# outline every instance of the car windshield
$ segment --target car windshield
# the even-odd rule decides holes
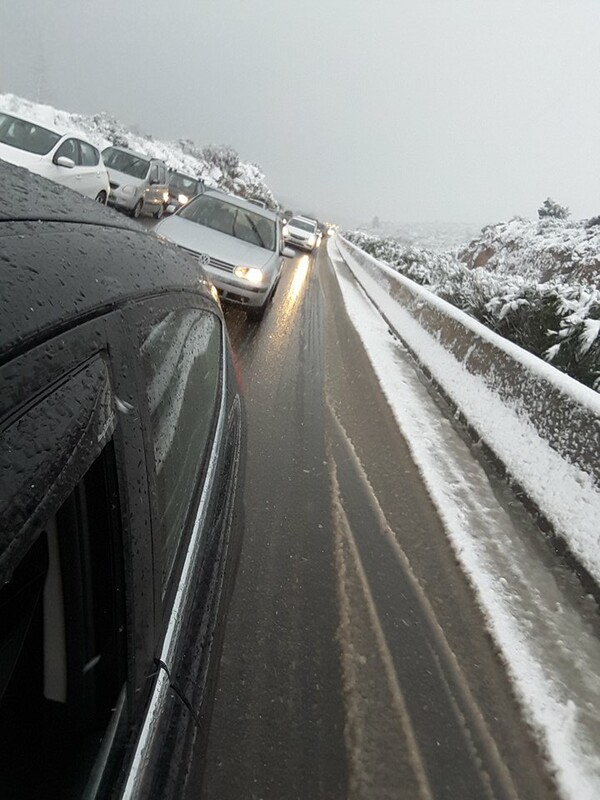
[[[288,224],[289,226],[299,228],[299,229],[313,233],[315,230],[315,224],[309,221],[296,218],[292,218]]]
[[[264,216],[230,203],[225,199],[212,196],[201,195],[187,205],[180,213],[181,217],[221,232],[271,251],[275,250],[276,240],[275,222]]]
[[[46,155],[60,139],[60,135],[40,126],[22,119],[0,112],[0,142],[38,155]]]
[[[200,182],[193,178],[175,172],[170,175],[169,182],[169,186],[179,191],[185,192],[190,195],[196,194],[199,192]]]
[[[105,166],[112,169],[138,179],[144,179],[148,172],[150,166],[150,162],[133,154],[114,148],[107,148],[102,152],[102,156]]]

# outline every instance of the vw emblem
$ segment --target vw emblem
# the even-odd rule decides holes
[[[209,266],[210,262],[210,256],[205,253],[203,253],[198,256],[198,260],[201,267],[205,267]]]

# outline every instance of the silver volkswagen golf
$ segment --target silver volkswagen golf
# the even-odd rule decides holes
[[[295,257],[295,251],[285,246],[278,217],[275,213],[244,200],[217,190],[209,190],[193,199],[175,214],[161,222],[155,229],[156,234],[176,244],[183,249],[197,256],[201,265],[212,281],[224,301],[243,306],[251,319],[261,319],[277,286],[284,257]]]

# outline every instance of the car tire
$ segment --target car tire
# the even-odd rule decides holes
[[[161,219],[164,213],[164,206],[165,205],[161,204],[153,215],[156,220]]]
[[[133,208],[131,212],[131,216],[135,219],[137,219],[140,217],[143,205],[143,199],[140,198]]]
[[[98,193],[99,194],[95,197],[95,201],[102,204],[106,205],[107,203],[107,195],[105,191],[102,191]]]

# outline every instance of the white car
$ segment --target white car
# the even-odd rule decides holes
[[[13,116],[0,111],[0,159],[25,168],[44,177],[66,186],[99,202],[106,204],[110,190],[108,174],[101,158],[99,150],[89,142],[76,135],[66,134],[20,117]]]
[[[286,241],[294,247],[299,247],[311,253],[320,242],[320,236],[318,228],[318,224],[316,220],[299,216],[295,216],[290,219],[284,227],[283,232]]]
[[[160,237],[173,242],[196,258],[216,288],[222,300],[244,308],[249,319],[258,321],[262,318],[277,287],[284,258],[293,258],[296,254],[293,249],[285,247],[277,215],[250,202],[216,190],[206,190],[203,194],[196,196],[174,214],[155,227],[154,231]]]

